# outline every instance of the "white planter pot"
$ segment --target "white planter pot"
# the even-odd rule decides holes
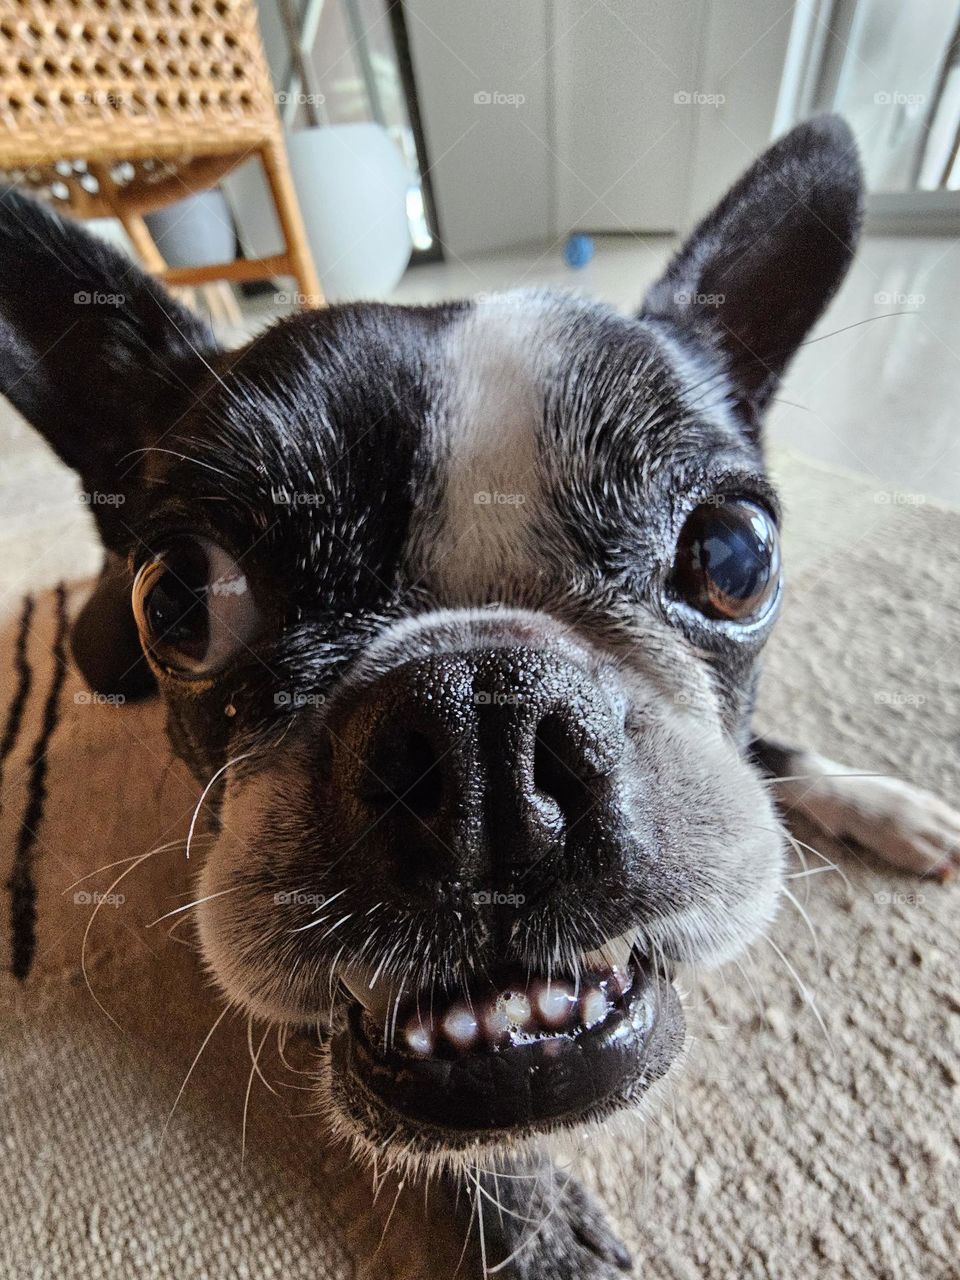
[[[146,215],[145,222],[165,262],[172,267],[200,267],[232,261],[235,253],[235,232],[229,206],[220,189],[213,189],[193,194],[182,200]]]
[[[411,179],[402,156],[384,128],[372,122],[311,127],[288,135],[287,146],[292,173],[316,266],[328,300],[384,297],[396,286],[409,262],[411,243],[405,203]]]

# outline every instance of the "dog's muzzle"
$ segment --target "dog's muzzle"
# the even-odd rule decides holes
[[[410,991],[357,963],[347,968],[344,981],[355,1002],[332,1049],[334,1088],[363,1129],[385,1131],[391,1124],[438,1133],[446,1145],[478,1135],[527,1130],[597,1114],[630,1100],[668,1068],[683,1039],[683,1017],[667,973],[629,946],[585,952],[572,965],[544,959],[539,973],[530,964],[537,919],[561,912],[582,938],[591,932],[588,903],[621,893],[644,838],[643,780],[627,776],[626,702],[615,681],[569,652],[510,643],[412,657],[354,688],[331,707],[323,773],[339,798],[347,845],[363,846],[364,872],[397,901],[440,908],[458,918],[481,965],[440,985]],[[539,956],[546,957],[556,938],[540,939]]]

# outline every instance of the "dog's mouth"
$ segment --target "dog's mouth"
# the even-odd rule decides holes
[[[667,1070],[683,1042],[684,1022],[680,1003],[668,974],[632,950],[622,965],[592,963],[575,978],[535,976],[507,966],[478,983],[449,995],[421,992],[404,999],[373,997],[373,989],[360,971],[351,971],[347,984],[352,996],[344,1029],[332,1041],[333,1088],[339,1104],[368,1136],[429,1131],[440,1145],[459,1148],[471,1141],[582,1122],[634,1101]]]

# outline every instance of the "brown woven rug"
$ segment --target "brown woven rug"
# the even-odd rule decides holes
[[[170,758],[157,705],[118,708],[89,699],[77,674],[50,661],[77,593],[42,589],[90,563],[90,543],[64,508],[58,542],[26,508],[0,530],[2,611],[0,879],[4,888],[0,927],[0,1277],[325,1279],[452,1276],[462,1244],[437,1213],[424,1227],[422,1192],[406,1187],[387,1227],[394,1187],[372,1205],[369,1176],[328,1145],[308,1091],[309,1050],[291,1044],[285,1069],[269,1036],[259,1062],[275,1093],[251,1075],[247,1025],[229,1015],[215,1028],[179,1099],[177,1091],[223,1006],[201,971],[187,912],[150,924],[188,900],[201,847],[187,863],[181,844],[123,863],[183,835],[199,789]],[[636,1274],[667,1279],[960,1276],[960,1004],[956,890],[891,874],[859,854],[797,831],[842,868],[790,882],[816,934],[787,902],[771,941],[735,967],[688,985],[694,1037],[687,1062],[633,1146],[604,1137],[574,1159],[580,1172],[602,1192],[637,1260]],[[897,772],[956,800],[960,739],[960,515],[784,457],[790,597],[766,666],[761,724],[862,769]],[[36,918],[31,955],[11,936],[11,909],[29,909],[34,886]],[[9,970],[28,961],[30,975],[21,982]],[[79,965],[85,930],[87,978]]]

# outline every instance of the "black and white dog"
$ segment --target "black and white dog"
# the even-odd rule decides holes
[[[783,839],[763,773],[784,777],[812,818],[909,869],[946,874],[957,861],[960,818],[927,794],[885,779],[840,779],[830,762],[750,740],[759,655],[781,603],[777,498],[763,468],[760,421],[786,365],[846,273],[859,231],[862,185],[852,137],[841,121],[824,117],[799,127],[768,150],[694,233],[634,317],[562,293],[522,292],[435,307],[341,306],[285,319],[239,352],[225,353],[200,321],[113,250],[13,193],[0,200],[0,385],[92,493],[108,562],[72,637],[75,659],[95,689],[132,695],[160,688],[174,748],[207,787],[219,830],[203,866],[198,923],[206,962],[231,1002],[275,1023],[323,1027],[321,1089],[326,1110],[363,1151],[436,1169],[524,1159],[537,1135],[633,1107],[682,1049],[685,1019],[671,980],[677,965],[719,963],[749,945],[774,919],[783,875]],[[561,1208],[514,1263],[517,1274],[601,1276],[627,1261],[580,1191],[566,1187]]]

